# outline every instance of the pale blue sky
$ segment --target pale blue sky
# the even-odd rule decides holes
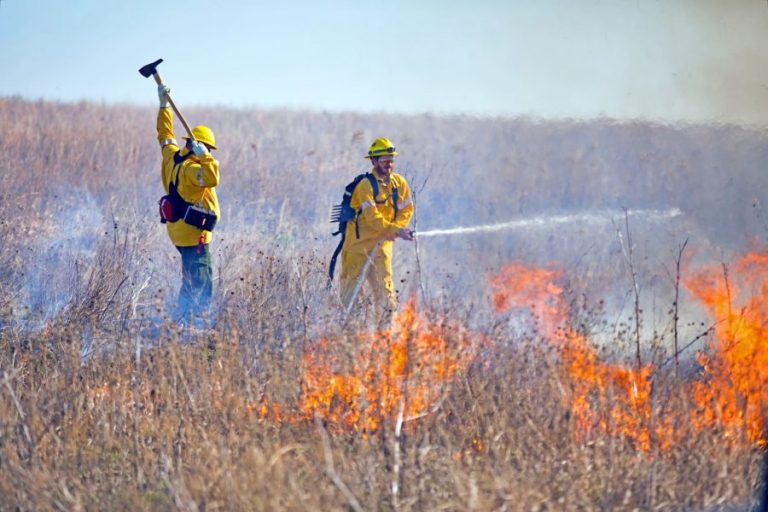
[[[765,0],[401,0],[375,2],[366,0],[304,1],[208,1],[0,0],[0,94],[71,101],[80,99],[148,105],[155,102],[153,82],[138,75],[137,68],[159,57],[166,59],[159,69],[180,107],[196,105],[309,108],[317,110],[416,113],[461,113],[496,116],[644,118],[666,122],[727,122],[765,125],[768,114],[768,5]]]

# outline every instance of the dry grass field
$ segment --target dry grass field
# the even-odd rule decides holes
[[[765,248],[766,221],[761,202],[768,187],[766,132],[734,126],[663,126],[638,123],[543,121],[204,108],[184,110],[189,121],[212,126],[220,145],[222,219],[214,241],[216,327],[186,332],[166,320],[177,294],[178,261],[155,211],[161,191],[154,110],[117,105],[59,104],[0,97],[0,241],[0,510],[748,510],[757,500],[768,376],[768,258]],[[380,134],[392,138],[402,154],[397,164],[416,192],[416,230],[485,224],[535,216],[572,215],[576,221],[486,234],[424,238],[415,244],[398,243],[395,264],[401,309],[389,333],[366,328],[367,302],[343,325],[335,289],[327,290],[326,264],[336,242],[326,218],[348,180],[366,167],[362,156],[371,140]],[[621,210],[680,209],[676,217],[658,221]],[[605,222],[581,222],[586,211],[603,217]]]

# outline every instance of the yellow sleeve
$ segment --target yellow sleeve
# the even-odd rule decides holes
[[[362,179],[354,191],[350,201],[350,205],[354,210],[361,209],[360,215],[367,230],[370,230],[372,238],[380,239],[388,237],[397,233],[401,229],[398,225],[387,220],[377,208],[371,185],[368,179]]]
[[[398,212],[395,220],[395,224],[399,228],[404,228],[408,226],[413,215],[414,211],[414,207],[409,186],[405,179],[401,178],[397,184],[398,192]]]
[[[173,129],[173,114],[171,108],[160,108],[158,113],[157,124],[157,136],[164,159],[173,155],[179,148],[177,141],[176,141]]]
[[[198,158],[199,163],[191,162],[184,170],[181,179],[187,182],[187,184],[197,187],[208,188],[216,187],[219,183],[219,162],[209,153]]]

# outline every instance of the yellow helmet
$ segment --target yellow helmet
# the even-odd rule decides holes
[[[212,130],[206,126],[202,125],[199,125],[192,128],[192,134],[196,140],[203,143],[207,145],[212,149],[217,149],[216,146],[214,134]],[[183,137],[184,139],[189,140],[189,137]]]
[[[382,156],[387,155],[391,155],[393,156],[398,154],[393,144],[388,138],[380,137],[375,140],[370,147],[368,151],[368,155],[364,158],[370,158]]]

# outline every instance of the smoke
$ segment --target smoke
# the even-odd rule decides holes
[[[764,126],[768,111],[768,57],[765,49],[768,44],[768,5],[762,1],[683,0],[674,2],[623,0],[607,2],[595,1],[569,2],[558,0],[514,9],[517,15],[510,21],[514,28],[507,33],[510,58],[504,90],[512,90],[509,107],[538,118],[570,118],[593,119],[601,116],[622,120],[650,120],[667,124],[688,123],[721,123]]]
[[[84,264],[92,260],[95,254],[98,238],[103,235],[107,220],[102,212],[103,202],[87,191],[71,189],[65,193],[61,190],[51,195],[61,199],[56,209],[47,214],[47,219],[38,225],[40,230],[31,241],[34,248],[26,262],[25,273],[27,277],[21,291],[22,300],[34,314],[36,320],[44,324],[61,312],[64,307],[72,301]]]
[[[724,2],[715,0],[681,2],[681,19],[688,21],[684,48],[671,51],[679,53],[690,49],[691,66],[681,66],[672,77],[676,103],[680,103],[687,109],[698,109],[713,121],[736,122],[765,126],[768,113],[768,53],[765,49],[768,42],[768,3],[756,1],[734,1]]]
[[[169,301],[175,290],[169,283],[171,273],[167,271],[174,251],[160,240],[154,222],[150,225],[143,216],[127,209],[118,208],[107,194],[94,193],[83,187],[70,187],[65,189],[55,186],[48,196],[58,199],[44,214],[44,219],[36,224],[36,230],[30,230],[29,251],[22,268],[23,278],[19,292],[19,303],[25,305],[16,312],[16,321],[21,325],[34,329],[40,328],[61,314],[69,307],[80,303],[86,294],[101,286],[115,287],[113,271],[132,277],[120,286],[128,296],[133,296],[134,308],[142,303],[148,281],[151,280],[155,288],[166,290],[165,302]],[[165,250],[148,250],[144,244],[162,246]]]

